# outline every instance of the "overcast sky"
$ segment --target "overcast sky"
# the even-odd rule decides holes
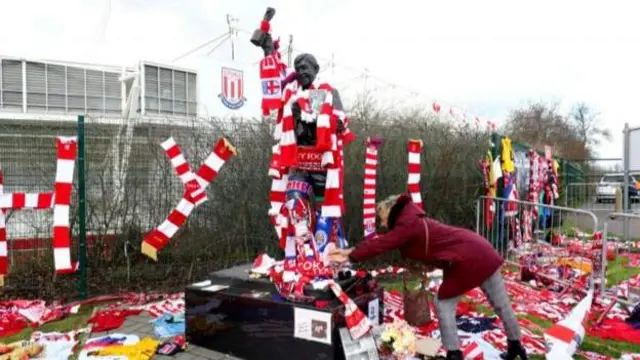
[[[8,55],[126,65],[132,65],[142,59],[169,63],[177,56],[227,31],[226,13],[239,17],[239,27],[251,31],[257,26],[266,6],[275,7],[274,33],[285,38],[292,33],[296,48],[316,54],[324,66],[334,53],[336,68],[330,75],[334,84],[356,91],[364,86],[362,81],[352,81],[367,68],[372,75],[366,85],[382,94],[393,93],[397,96],[409,96],[409,88],[421,92],[413,98],[429,106],[434,99],[463,108],[469,113],[501,121],[509,110],[536,100],[557,101],[567,112],[575,102],[584,101],[600,112],[603,123],[614,133],[614,141],[600,148],[600,156],[621,157],[621,130],[625,122],[640,126],[637,110],[640,82],[640,24],[637,20],[640,6],[631,1],[564,1],[422,0],[367,1],[361,0],[320,0],[316,1],[264,0],[0,0],[0,53]],[[236,61],[250,64],[259,60],[260,53],[248,43],[248,35],[240,34]],[[230,45],[224,44],[211,56],[229,59]],[[382,78],[397,85],[393,86],[374,78]]]

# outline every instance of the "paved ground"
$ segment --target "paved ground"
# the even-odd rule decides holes
[[[91,337],[103,336],[112,333],[118,333],[136,335],[142,339],[144,337],[154,337],[153,332],[153,328],[150,322],[153,319],[149,316],[132,316],[127,318],[127,319],[123,326],[116,330],[110,332],[98,333],[92,333]],[[234,357],[191,345],[187,348],[187,351],[174,356],[165,356],[157,355],[152,359],[157,360],[219,360],[241,360],[238,358]]]

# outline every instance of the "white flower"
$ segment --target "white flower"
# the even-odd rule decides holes
[[[398,353],[402,353],[404,349],[404,347],[401,341],[395,341],[393,344],[393,348],[394,352]]]
[[[381,341],[385,342],[385,343],[390,341],[391,340],[391,336],[390,336],[389,332],[386,331],[381,334]]]

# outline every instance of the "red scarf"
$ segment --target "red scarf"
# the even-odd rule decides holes
[[[262,111],[264,116],[268,116],[271,112],[280,108],[282,99],[282,81],[286,72],[286,65],[281,62],[280,55],[276,49],[272,54],[265,57],[260,61],[260,67],[259,67],[262,90]]]
[[[281,55],[279,51],[279,38],[273,42],[274,51],[269,55],[264,57],[260,62],[259,70],[263,96],[262,103],[262,111],[264,116],[268,116],[272,111],[281,108],[282,92],[282,81],[285,76],[287,67],[281,60]],[[260,30],[265,33],[269,33],[271,29],[270,23],[266,20],[262,20],[260,26]]]

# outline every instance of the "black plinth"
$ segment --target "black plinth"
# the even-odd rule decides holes
[[[339,328],[346,326],[344,319],[344,307],[336,300],[330,302],[327,306],[320,308],[307,304],[298,304],[282,299],[269,281],[263,280],[249,279],[247,272],[251,265],[247,264],[211,274],[210,285],[193,284],[187,287],[185,292],[186,318],[186,335],[189,342],[196,345],[247,360],[270,360],[274,359],[301,360],[343,360],[344,356],[339,335]],[[329,344],[321,342],[294,337],[295,314],[314,314],[313,319],[331,319],[326,329]],[[383,302],[382,287],[375,291],[351,298],[365,314],[369,315],[370,307],[374,310],[376,301],[378,310],[377,319],[383,320]],[[207,286],[215,285],[229,286],[217,291],[206,290]],[[311,320],[315,327],[321,331],[326,324],[321,321]]]

